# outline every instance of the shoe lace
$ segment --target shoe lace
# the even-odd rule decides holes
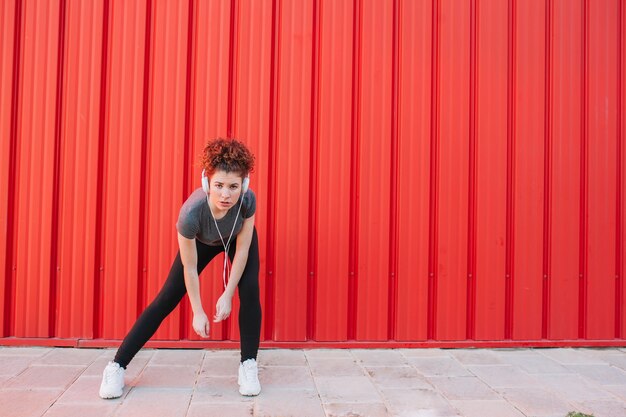
[[[244,372],[245,378],[249,381],[253,381],[258,378],[258,367],[252,362],[245,362],[243,368],[244,368]]]

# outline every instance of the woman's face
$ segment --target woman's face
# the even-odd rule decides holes
[[[242,177],[240,173],[217,170],[210,178],[209,182],[210,188],[209,198],[213,206],[219,210],[229,210],[238,200],[242,190]]]

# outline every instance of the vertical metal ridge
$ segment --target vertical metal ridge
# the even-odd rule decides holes
[[[506,213],[506,243],[505,276],[505,339],[513,339],[514,303],[514,282],[515,278],[514,269],[514,221],[515,217],[514,194],[515,161],[516,117],[516,84],[517,80],[516,73],[516,32],[517,28],[516,11],[517,4],[516,0],[509,0],[508,5],[508,50],[507,112],[507,170]]]
[[[144,68],[143,91],[142,116],[142,140],[141,151],[140,188],[139,199],[140,197],[139,210],[140,216],[138,228],[138,262],[137,281],[138,279],[136,312],[138,316],[142,312],[145,301],[145,295],[146,287],[145,282],[147,253],[146,230],[147,187],[148,131],[151,61],[152,8],[152,0],[147,0],[145,37],[144,42]]]
[[[579,320],[578,327],[580,339],[585,339],[587,330],[587,246],[588,242],[587,225],[588,204],[587,197],[587,183],[588,179],[587,166],[588,117],[589,112],[588,109],[589,94],[588,89],[589,65],[588,59],[589,49],[589,5],[588,0],[583,0],[583,22],[582,42],[583,46],[582,61],[582,99],[581,130],[582,135],[581,140],[581,159],[580,182],[581,191],[580,196],[580,210],[579,275]]]
[[[623,211],[622,201],[623,197],[622,180],[623,173],[622,158],[623,135],[622,128],[622,99],[623,95],[622,64],[622,38],[623,34],[622,7],[622,1],[618,1],[618,40],[617,63],[618,67],[617,88],[617,135],[616,139],[617,143],[617,179],[616,184],[617,188],[616,193],[616,222],[617,226],[616,233],[616,266],[615,264],[616,286],[615,303],[616,309],[615,314],[616,318],[615,323],[615,338],[621,338],[623,333],[622,331],[623,321],[623,275],[622,266],[624,261],[623,256]]]
[[[437,290],[438,262],[438,217],[437,213],[438,205],[438,164],[439,114],[439,55],[440,41],[439,37],[440,25],[440,0],[432,0],[432,26],[431,49],[431,98],[430,107],[431,115],[430,138],[431,146],[430,163],[431,171],[429,197],[429,269],[428,292],[428,312],[427,339],[434,340],[436,336]]]
[[[57,66],[55,100],[55,126],[54,139],[53,174],[51,218],[52,222],[51,229],[50,256],[50,280],[48,314],[48,336],[51,337],[55,335],[56,320],[57,296],[59,261],[58,257],[60,240],[59,231],[60,214],[59,209],[60,175],[61,153],[61,139],[63,123],[64,89],[63,83],[65,66],[66,10],[66,0],[61,0],[59,4],[59,32],[57,54]]]
[[[104,175],[106,144],[106,127],[108,88],[108,75],[109,20],[110,6],[109,0],[103,0],[103,32],[101,48],[101,69],[99,111],[98,148],[98,155],[96,204],[94,272],[94,292],[93,315],[93,338],[100,338],[102,334],[104,277],[103,272],[103,243],[104,235],[103,231],[104,191]]]
[[[237,14],[238,10],[237,3],[238,0],[231,0],[230,5],[230,20],[229,43],[228,92],[227,126],[227,135],[230,139],[234,135],[235,119],[235,94],[234,90],[236,79],[234,72],[236,71],[235,64],[237,33]],[[222,330],[226,331],[230,326],[224,326]]]
[[[399,188],[398,184],[399,156],[399,137],[398,133],[399,113],[399,95],[398,91],[399,77],[400,26],[400,0],[393,0],[392,44],[391,101],[391,166],[390,178],[391,182],[390,209],[389,268],[388,316],[388,339],[393,341],[396,337],[397,303],[398,282],[397,278],[398,264],[398,245],[399,233],[398,228],[399,206]]]
[[[184,132],[183,166],[181,205],[193,189],[192,182],[193,175],[189,175],[192,170],[193,164],[190,160],[191,156],[191,148],[193,144],[192,134],[193,136],[192,122],[193,102],[191,98],[194,73],[195,31],[195,23],[194,0],[188,0],[187,42],[185,101]],[[189,338],[189,303],[183,301],[180,305],[179,326],[179,338],[184,340]]]
[[[307,311],[306,340],[315,340],[317,295],[316,291],[317,269],[318,235],[317,231],[318,221],[318,184],[319,160],[318,156],[319,142],[319,107],[320,65],[321,7],[320,0],[313,0],[312,48],[311,91],[311,112],[310,135],[309,192],[308,257],[308,266],[309,276],[307,288]]]
[[[543,219],[543,278],[542,283],[543,287],[542,302],[542,327],[541,332],[543,340],[548,338],[550,319],[550,282],[551,260],[552,194],[552,76],[552,55],[553,51],[552,32],[553,25],[552,20],[553,9],[552,0],[546,0],[545,21],[545,47],[544,102],[544,196]]]
[[[468,280],[466,314],[466,335],[467,339],[475,339],[476,314],[476,206],[477,202],[476,193],[476,160],[477,156],[476,145],[477,92],[476,94],[477,74],[477,48],[478,0],[471,0],[470,5],[470,56],[469,128],[469,162],[468,211],[467,262]]]
[[[358,287],[358,262],[359,192],[360,183],[359,179],[360,137],[360,115],[361,93],[361,43],[362,21],[362,0],[354,0],[353,7],[353,33],[352,80],[351,127],[351,181],[352,187],[350,193],[350,221],[349,234],[350,238],[349,253],[349,269],[350,273],[348,291],[348,326],[347,337],[350,341],[356,339]]]
[[[266,287],[266,303],[265,340],[273,340],[275,313],[275,284],[274,280],[276,235],[275,228],[275,218],[276,172],[276,152],[278,105],[279,98],[278,93],[279,83],[278,83],[280,55],[280,24],[281,0],[272,0],[271,56],[270,62],[269,117],[268,187],[267,234]]]
[[[12,86],[10,130],[10,136],[7,207],[7,220],[5,280],[3,336],[9,336],[14,334],[15,326],[15,266],[14,253],[16,216],[17,154],[17,127],[20,98],[20,86],[21,80],[20,75],[22,59],[21,49],[22,19],[22,1],[16,1],[14,20],[14,44],[12,70]]]

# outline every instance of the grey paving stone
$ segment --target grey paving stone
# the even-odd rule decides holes
[[[81,349],[61,348],[57,348],[42,357],[37,359],[33,362],[34,364],[51,365],[70,365],[87,366],[94,362],[103,352],[99,349]]]
[[[430,357],[450,357],[452,349],[428,348],[414,348],[410,349],[397,349],[401,354],[408,358],[417,357],[417,358]]]
[[[259,371],[259,378],[263,385],[278,389],[304,390],[315,389],[315,385],[309,368],[305,366],[264,366]]]
[[[416,412],[423,409],[422,416],[427,412],[434,413],[433,415],[442,415],[449,416],[458,415],[457,411],[448,400],[444,398],[441,394],[433,390],[415,389],[382,389],[382,393],[386,401],[385,402],[393,415],[411,415],[406,413]]]
[[[55,403],[46,411],[43,417],[84,417],[88,416],[107,417],[114,415],[118,405],[113,403],[107,403],[101,400],[101,403],[90,403],[86,404],[74,403]]]
[[[602,389],[614,395],[614,396],[622,401],[626,401],[626,385],[602,385],[601,388]]]
[[[548,390],[539,388],[501,388],[497,390],[511,404],[528,416],[543,417],[551,417],[555,415],[565,416],[566,414],[574,409],[573,405],[552,392]]]
[[[63,392],[61,389],[26,389],[4,390],[0,390],[0,408],[3,416],[18,417],[24,417],[41,416],[54,402]]]
[[[200,377],[195,384],[192,402],[211,403],[230,403],[249,402],[253,401],[253,397],[243,396],[238,391],[239,387],[237,381],[237,376],[224,377],[220,376],[211,376],[207,377]],[[269,389],[261,378],[262,396]]]
[[[450,403],[465,417],[525,417],[525,415],[507,401],[502,399],[498,400],[450,400]]]
[[[337,377],[316,377],[315,382],[321,398],[324,403],[350,403],[354,402],[363,403],[381,403],[382,400],[376,388],[367,376],[341,376]]]
[[[20,374],[9,380],[3,385],[3,388],[13,388],[30,389],[37,388],[60,389],[65,389],[81,374],[84,369],[82,366],[62,365],[32,365],[25,370]]]
[[[152,388],[137,387],[132,389],[123,402],[118,407],[115,414],[116,416],[131,417],[136,416],[165,417],[184,417],[186,413],[191,399],[192,389]]]
[[[57,401],[57,403],[99,403],[103,401],[98,395],[101,379],[99,376],[81,376],[61,395]]]
[[[570,375],[543,375],[537,376],[543,386],[556,393],[568,401],[583,400],[610,399],[615,399],[614,395],[604,389],[600,389],[597,384],[590,383],[588,380],[576,374]]]
[[[497,400],[501,399],[500,395],[479,379],[476,377],[427,377],[426,379],[440,392],[449,400]]]
[[[35,356],[26,356],[9,355],[5,356],[0,356],[0,376],[13,377],[21,373],[35,360]]]
[[[536,387],[539,381],[535,378],[520,370],[513,366],[507,365],[472,365],[467,367],[472,373],[488,385],[495,388],[498,387]]]
[[[309,366],[314,376],[360,376],[365,374],[365,373],[362,367],[352,356],[344,358],[318,357],[307,357]]]
[[[595,365],[567,365],[568,368],[590,380],[602,385],[626,385],[626,372],[618,368],[605,364],[597,364]]]
[[[341,404],[334,403],[330,404],[323,404],[324,409],[327,417],[388,417],[390,412],[384,404],[380,403],[359,404],[353,403]]]
[[[617,353],[613,353],[604,355],[598,354],[598,356],[600,359],[613,366],[619,368],[623,371],[626,371],[626,353],[617,350]]]
[[[325,413],[319,396],[315,390],[297,390],[289,391],[289,395],[285,395],[285,391],[275,390],[277,391],[267,391],[255,398],[254,405],[254,417],[265,417],[283,416],[302,417],[325,417]]]
[[[305,349],[304,351],[305,355],[308,359],[313,358],[348,358],[353,359],[352,353],[350,349]]]
[[[199,370],[199,366],[152,365],[148,364],[140,375],[133,383],[134,386],[142,387],[179,388],[177,389],[186,388],[192,389],[197,378],[197,374]]]
[[[205,353],[203,350],[178,350],[164,349],[162,350],[157,350],[152,357],[149,363],[150,366],[155,365],[191,366],[195,367],[200,366],[203,360]]]
[[[366,368],[367,372],[377,387],[386,388],[415,388],[432,389],[432,386],[427,382],[425,378],[419,374],[415,368],[409,366],[391,367],[373,367],[367,366]]]
[[[129,383],[135,380],[141,373],[149,361],[152,355],[152,351],[146,352],[139,352],[128,366],[125,373],[125,380]],[[113,360],[113,354],[110,355],[102,355],[90,365],[86,369],[81,375],[84,376],[97,376],[101,378],[104,370],[109,361]]]
[[[201,367],[200,376],[227,376],[238,375],[238,371],[240,362],[239,358],[223,357],[215,357],[207,355],[204,359]]]
[[[419,373],[425,376],[472,376],[472,374],[462,365],[455,359],[451,357],[433,357],[425,358],[411,357],[409,360],[410,364],[416,368]]]
[[[54,348],[38,347],[4,347],[0,346],[0,356],[31,356],[40,357],[45,355],[49,353],[54,350]]]
[[[540,349],[535,349],[538,353],[562,364],[607,364],[602,359],[581,350],[570,348],[544,348]]]
[[[453,357],[460,363],[464,365],[473,365],[480,364],[491,365],[495,365],[503,363],[501,359],[497,355],[492,352],[488,350],[480,349],[456,349],[449,354]]]
[[[571,369],[551,359],[541,355],[511,355],[502,357],[502,363],[513,365],[529,374],[570,374],[575,373]]]
[[[258,356],[257,361],[259,365],[266,366],[272,366],[276,365],[281,366],[305,366],[307,365],[305,353],[301,350],[271,349],[263,350]]]
[[[192,401],[185,417],[248,417],[253,416],[254,410],[254,403],[252,402],[215,404],[216,403],[203,403]]]
[[[401,366],[409,364],[406,358],[398,350],[383,349],[353,349],[352,352],[353,356],[364,365],[369,366]]]
[[[575,403],[576,410],[588,414],[592,414],[596,417],[622,417],[626,416],[626,405],[623,401],[613,400],[593,400],[589,401],[579,402]]]

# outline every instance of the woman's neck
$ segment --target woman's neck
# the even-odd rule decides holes
[[[210,200],[207,196],[207,202],[209,206],[211,212],[215,219],[218,220],[222,218],[227,214],[228,210],[229,209],[224,210],[220,210],[218,209],[213,205],[212,205]]]

